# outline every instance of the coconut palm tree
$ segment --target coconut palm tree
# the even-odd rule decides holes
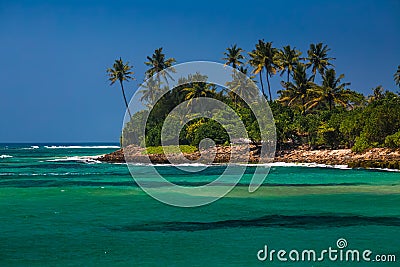
[[[226,83],[227,87],[231,90],[229,90],[228,94],[232,101],[235,105],[236,106],[240,103],[242,103],[242,101],[238,100],[237,97],[238,96],[243,99],[243,98],[248,99],[252,99],[256,97],[257,88],[254,81],[253,80],[254,76],[248,77],[246,75],[249,69],[241,67],[237,70],[239,71],[234,71],[232,75],[232,81]]]
[[[163,47],[159,47],[161,48],[156,49],[151,57],[147,56],[148,61],[144,63],[150,67],[146,72],[146,77],[149,78],[153,76],[155,73],[157,76],[157,80],[160,84],[160,76],[163,76],[164,80],[168,83],[168,78],[172,78],[168,72],[169,71],[165,71],[161,73],[160,72],[169,68],[173,65],[172,64],[176,62],[175,58],[171,58],[165,59],[165,55],[162,51]],[[170,72],[171,71],[174,71],[171,67]]]
[[[279,101],[285,103],[289,106],[298,106],[304,115],[306,110],[305,105],[310,92],[315,86],[314,81],[313,83],[314,75],[307,77],[306,67],[303,63],[298,63],[293,71],[293,82],[289,82],[283,83],[286,90],[277,91],[281,94]]]
[[[269,94],[269,100],[272,101],[272,97],[270,83],[269,79],[272,75],[276,74],[276,68],[278,67],[276,59],[277,49],[272,47],[272,42],[264,42],[264,40],[259,40],[258,44],[256,44],[256,48],[249,53],[251,59],[249,62],[254,68],[253,72],[256,74],[260,72],[265,68],[266,72],[266,77]]]
[[[378,100],[382,99],[384,96],[384,87],[383,89],[382,85],[380,85],[372,89],[373,93],[373,95],[370,95],[368,98],[368,102],[371,103]]]
[[[186,102],[188,99],[188,103],[187,105],[188,107],[192,105],[193,101],[193,100],[197,100],[201,97],[208,97],[212,98],[215,94],[215,90],[213,89],[211,85],[203,82],[193,82],[187,87],[182,90],[185,94],[185,98]]]
[[[119,81],[123,96],[126,107],[127,110],[130,116],[131,117],[132,117],[131,113],[129,109],[127,100],[125,94],[123,82],[124,81],[134,80],[134,78],[130,75],[133,75],[132,66],[129,66],[129,63],[124,63],[122,59],[121,58],[116,60],[115,61],[112,68],[108,68],[107,71],[109,78],[110,82],[111,81],[110,85],[112,85],[117,81]]]
[[[317,71],[318,71],[321,76],[323,75],[328,66],[333,66],[329,61],[336,59],[334,58],[328,57],[328,55],[327,55],[330,50],[327,45],[323,45],[323,43],[319,43],[317,44],[310,44],[310,49],[307,51],[308,57],[304,59],[309,60],[306,64],[307,68],[312,68],[312,72],[315,76]]]
[[[311,109],[315,107],[320,105],[327,104],[330,110],[337,104],[345,107],[349,105],[349,102],[354,95],[352,91],[345,88],[351,83],[343,83],[340,81],[344,78],[344,74],[342,74],[336,79],[336,73],[334,69],[328,69],[322,77],[323,81],[321,86],[317,86],[310,91],[313,95],[312,99],[307,103],[308,109]]]
[[[237,67],[242,65],[243,63],[241,60],[245,59],[243,55],[241,54],[244,50],[236,45],[237,44],[235,44],[225,50],[228,50],[223,54],[227,57],[225,57],[222,59],[226,61],[225,65],[232,65],[232,67],[236,69]]]
[[[286,71],[287,75],[287,81],[285,82],[289,83],[290,75],[291,73],[299,62],[299,58],[301,54],[302,53],[294,48],[292,49],[289,44],[278,51],[277,56],[277,60],[279,65],[281,69],[281,77]]]
[[[146,105],[149,109],[152,108],[161,95],[167,91],[168,91],[168,87],[161,87],[161,84],[156,81],[157,80],[152,77],[151,77],[145,81],[142,85],[141,87],[144,88],[139,91],[142,95],[140,99],[141,101],[146,103]]]
[[[264,97],[267,98],[264,88],[262,76],[262,73],[264,69],[264,65],[262,63],[262,58],[260,54],[258,53],[257,49],[255,49],[248,53],[250,57],[249,62],[249,63],[253,68],[253,73],[256,75],[258,72],[259,76],[261,87],[262,92]]]
[[[215,94],[215,90],[214,85],[207,83],[208,76],[204,75],[199,72],[193,74],[189,74],[187,78],[180,78],[178,83],[181,84],[179,92],[184,95],[184,100],[189,100],[187,106],[190,106],[195,98],[204,97],[213,97]]]
[[[248,75],[248,68],[241,66],[237,69],[245,75]],[[249,78],[253,80],[254,78],[254,76],[250,76]]]
[[[400,88],[400,65],[399,65],[395,74],[394,75],[394,80],[397,86],[398,85]]]

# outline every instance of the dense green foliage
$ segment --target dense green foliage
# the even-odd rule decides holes
[[[264,97],[270,101],[270,107],[274,116],[278,149],[282,149],[305,145],[315,148],[351,148],[358,153],[373,147],[381,147],[400,148],[400,95],[389,91],[385,91],[380,85],[372,90],[372,95],[367,97],[348,88],[351,84],[344,81],[344,74],[337,75],[332,63],[333,58],[328,56],[329,48],[321,43],[311,44],[306,57],[302,59],[301,52],[289,46],[278,49],[273,47],[271,42],[260,40],[252,51],[248,53],[248,62],[243,50],[235,44],[226,50],[224,59],[227,64],[247,75],[252,79],[258,77]],[[245,94],[249,84],[243,84],[234,79],[228,86],[235,89],[228,93],[222,88],[203,82],[190,82],[193,77],[188,77],[180,81],[181,85],[168,92],[155,104],[155,91],[142,89],[142,101],[149,107],[149,111],[141,111],[134,114],[123,130],[121,141],[124,145],[132,143],[149,146],[160,146],[162,125],[168,114],[177,106],[185,101],[190,105],[202,97],[210,97],[224,102],[238,114],[246,128],[250,140],[255,143],[260,141],[260,131],[254,114],[239,96]],[[179,134],[179,144],[197,147],[203,138],[210,138],[218,144],[230,144],[228,132],[236,129],[235,123],[228,123],[228,127],[224,129],[217,121],[205,118],[197,118],[186,123]],[[162,72],[163,78],[152,75],[171,66],[175,59],[166,59],[161,48],[156,50],[152,57],[147,57],[150,68],[146,73],[147,83],[161,93],[168,72]],[[279,98],[272,101],[270,80],[278,71],[286,76],[277,91]],[[145,137],[141,136],[136,125],[142,125],[148,115]],[[267,82],[268,96],[264,90],[263,79],[263,71]],[[394,76],[395,83],[399,83],[399,69]],[[197,80],[206,81],[207,77],[197,74]],[[172,140],[167,136],[164,145]],[[247,67],[251,68],[252,74],[248,73]]]
[[[278,142],[281,146],[290,145],[294,146],[305,144],[315,148],[351,148],[357,152],[361,152],[369,148],[376,147],[383,147],[400,148],[400,96],[390,92],[386,92],[382,99],[376,101],[369,104],[350,109],[338,107],[332,110],[327,109],[317,110],[304,115],[289,108],[282,106],[277,102],[272,106],[277,130]]]
[[[192,153],[197,151],[198,150],[196,146],[185,145],[182,145],[178,146],[152,146],[146,147],[145,152],[144,150],[143,154],[160,154],[164,153],[164,152],[169,154],[180,153]]]

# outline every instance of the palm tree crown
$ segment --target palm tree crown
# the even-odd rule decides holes
[[[312,67],[312,72],[315,76],[317,71],[318,71],[321,76],[323,75],[328,66],[333,66],[329,61],[336,59],[334,58],[328,57],[327,53],[330,51],[330,50],[327,45],[323,45],[323,43],[319,43],[317,44],[310,44],[310,47],[308,51],[307,50],[308,56],[306,59],[309,61],[306,64],[307,68]]]
[[[245,59],[243,55],[241,54],[244,50],[236,45],[237,44],[235,44],[225,50],[228,50],[223,54],[227,57],[225,57],[222,59],[226,61],[225,65],[232,65],[232,67],[236,69],[237,67],[242,65],[243,63],[241,60]]]
[[[279,66],[281,69],[281,77],[285,72],[286,71],[287,73],[287,82],[289,82],[290,75],[291,73],[299,62],[299,58],[301,54],[301,52],[297,50],[291,48],[290,45],[288,45],[283,47],[283,49],[279,50],[277,55],[277,59]]]
[[[378,100],[382,99],[384,96],[384,87],[383,89],[382,85],[380,85],[372,89],[373,92],[373,95],[368,97],[368,102],[371,103]]]
[[[304,64],[298,63],[296,67],[293,72],[293,82],[287,82],[283,84],[286,90],[282,90],[277,93],[281,94],[279,101],[285,103],[289,106],[298,106],[303,114],[305,111],[305,105],[308,96],[310,92],[315,86],[313,82],[314,76],[308,77],[307,76],[306,68]]]
[[[272,101],[272,97],[269,79],[272,75],[276,74],[277,63],[276,60],[277,49],[272,47],[272,42],[264,42],[264,40],[259,40],[258,44],[256,44],[256,48],[249,53],[251,58],[249,62],[253,67],[255,69],[253,70],[254,74],[261,73],[264,67],[266,71],[266,76],[269,94],[269,100]],[[261,74],[260,75],[260,80],[262,85]],[[263,92],[265,97],[264,90]],[[263,84],[262,87],[263,90]]]
[[[262,63],[262,56],[257,51],[257,49],[255,49],[248,53],[250,57],[249,62],[249,63],[253,68],[253,73],[256,74],[257,74],[258,72],[259,76],[261,87],[262,92],[264,97],[267,98],[264,88],[262,76],[262,72],[264,68],[264,66]]]
[[[193,82],[187,87],[182,90],[185,94],[185,100],[188,100],[187,106],[188,106],[192,105],[193,101],[194,100],[198,101],[200,97],[208,97],[212,98],[215,94],[215,90],[213,90],[212,86],[209,84],[201,82]]]
[[[147,108],[151,108],[155,105],[156,101],[169,89],[166,87],[161,87],[162,83],[158,83],[153,77],[151,77],[145,81],[141,87],[144,88],[139,91],[143,95],[140,99],[141,101],[146,103]]]
[[[313,89],[312,92],[314,96],[307,104],[309,110],[319,105],[323,104],[327,104],[331,111],[335,104],[338,104],[345,107],[347,106],[352,96],[351,90],[345,88],[351,83],[343,83],[340,81],[344,78],[344,74],[342,74],[336,79],[336,73],[334,69],[329,69],[324,73],[323,78],[322,86],[318,86]]]
[[[240,67],[238,70],[232,73],[232,80],[226,83],[226,84],[229,89],[228,94],[231,99],[236,106],[240,103],[244,102],[240,99],[253,99],[258,96],[254,93],[258,90],[256,86],[252,76],[247,78],[247,72],[248,72],[247,68]],[[239,99],[236,97],[239,96]]]
[[[171,67],[173,63],[177,62],[174,58],[170,58],[166,59],[165,55],[162,51],[163,47],[159,47],[161,48],[156,49],[151,57],[147,56],[148,61],[144,63],[150,67],[146,72],[146,77],[149,78],[153,76],[155,74],[157,74],[157,79],[160,83],[160,72],[166,69]],[[168,78],[172,78],[167,71],[161,73],[161,74],[167,83],[168,83],[167,77]]]
[[[112,68],[107,68],[107,72],[109,76],[109,80],[111,81],[110,85],[112,85],[117,81],[119,81],[121,88],[125,104],[127,109],[130,116],[131,117],[132,116],[128,106],[128,103],[126,99],[123,83],[123,81],[127,81],[135,79],[130,75],[133,75],[132,66],[129,66],[129,63],[124,63],[122,59],[121,58],[116,60],[115,61]]]

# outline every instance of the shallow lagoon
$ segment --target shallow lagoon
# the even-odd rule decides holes
[[[263,265],[284,266],[351,266],[355,263],[337,262],[258,262],[256,253],[266,245],[274,249],[310,249],[321,250],[330,246],[335,247],[338,238],[345,238],[350,249],[370,249],[375,254],[393,253],[400,259],[399,241],[400,223],[400,173],[396,172],[338,169],[314,167],[273,166],[263,186],[253,194],[247,191],[253,167],[249,168],[237,187],[225,197],[211,204],[197,208],[181,208],[165,205],[151,198],[136,186],[125,165],[100,163],[88,160],[87,156],[111,152],[115,147],[80,145],[74,148],[66,147],[47,148],[40,144],[38,148],[27,149],[36,144],[10,145],[0,147],[0,155],[10,155],[0,159],[0,220],[2,224],[0,231],[0,266],[49,265],[53,266],[78,265],[118,266],[135,265],[157,266],[162,265],[189,266],[259,266]],[[209,168],[201,175],[182,175],[170,166],[158,166],[158,170],[175,183],[187,186],[196,186],[213,180],[223,167],[217,166]],[[145,166],[137,166],[142,172],[147,170]],[[163,188],[167,194],[169,188]],[[388,266],[397,266],[394,262]]]

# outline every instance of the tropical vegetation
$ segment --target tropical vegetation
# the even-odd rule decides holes
[[[312,148],[351,148],[358,153],[374,147],[400,148],[400,94],[385,90],[381,85],[371,89],[371,95],[367,96],[350,89],[351,84],[345,80],[345,75],[337,73],[332,62],[336,58],[329,56],[330,48],[324,43],[310,44],[306,57],[301,57],[302,53],[289,45],[276,49],[272,43],[259,40],[254,49],[247,53],[236,44],[227,48],[223,54],[224,63],[237,70],[232,79],[227,85],[231,90],[225,90],[206,82],[207,78],[200,73],[181,78],[179,86],[169,91],[167,86],[175,59],[166,57],[161,48],[156,49],[153,55],[148,57],[145,64],[149,67],[145,74],[147,80],[142,85],[142,102],[150,108],[131,115],[131,119],[125,126],[121,138],[123,144],[136,144],[156,147],[161,145],[161,131],[163,123],[170,111],[184,101],[189,109],[200,97],[209,97],[217,99],[228,105],[238,114],[246,128],[249,139],[254,143],[258,143],[261,138],[257,122],[253,113],[240,96],[245,96],[251,92],[247,89],[254,83],[241,80],[239,73],[250,76],[250,79],[260,84],[262,95],[269,101],[275,122],[278,149],[294,148],[305,145]],[[219,145],[229,145],[231,141],[227,132],[217,121],[203,117],[191,120],[185,124],[179,135],[179,144],[191,149],[198,146],[203,138],[211,138]],[[131,67],[120,59],[115,61],[113,68],[107,69],[111,83],[119,81],[123,93],[125,104],[130,114],[125,96],[123,82],[132,79]],[[272,88],[270,81],[276,73],[280,73],[281,88]],[[147,117],[146,136],[140,136],[137,125]],[[394,83],[400,87],[400,65],[394,75]],[[164,92],[164,96],[156,102],[155,91]],[[264,87],[264,78],[267,84],[268,95]],[[231,129],[235,129],[235,123],[228,124]],[[273,92],[277,94],[277,99],[272,98]],[[223,111],[215,116],[223,116]],[[185,118],[175,118],[179,121]]]

